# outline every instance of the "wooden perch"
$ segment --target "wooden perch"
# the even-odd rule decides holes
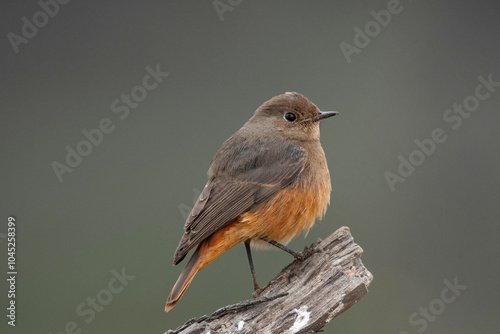
[[[355,244],[348,227],[342,227],[326,239],[317,241],[304,250],[316,252],[302,261],[296,260],[282,270],[263,290],[258,298],[241,302],[237,304],[226,306],[216,311],[212,315],[190,320],[174,331],[170,330],[166,333],[173,334],[235,333],[239,334],[262,333],[308,333],[317,333],[330,321],[348,309],[364,296],[368,292],[367,287],[374,277],[363,265],[360,258],[363,252],[360,246]]]

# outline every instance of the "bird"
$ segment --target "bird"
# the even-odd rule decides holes
[[[320,111],[318,107],[302,94],[295,92],[287,92],[276,96],[262,104],[242,127],[223,143],[214,156],[208,171],[208,180],[185,223],[184,231],[174,255],[174,265],[179,264],[193,247],[197,247],[178,278],[167,299],[165,312],[169,312],[179,301],[197,273],[226,251],[241,243],[245,246],[254,285],[254,296],[261,291],[257,282],[250,248],[280,248],[288,252],[298,259],[303,259],[306,255],[290,249],[285,245],[304,231],[306,235],[317,219],[321,219],[325,214],[330,201],[331,186],[330,175],[324,151],[320,142],[320,121],[339,114],[335,111]]]

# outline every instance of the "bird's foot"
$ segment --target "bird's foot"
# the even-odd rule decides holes
[[[256,288],[255,288],[253,293],[252,294],[252,295],[254,299],[259,297],[260,295],[263,291],[263,289],[259,287],[258,287]]]
[[[308,247],[306,246],[302,252],[297,252],[294,254],[292,254],[297,260],[302,261],[317,253],[321,253],[321,250],[313,247]]]

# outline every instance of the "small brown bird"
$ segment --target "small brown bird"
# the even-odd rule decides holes
[[[183,295],[197,272],[202,269],[226,251],[240,243],[245,244],[255,289],[258,294],[260,290],[256,281],[250,246],[265,247],[278,247],[301,259],[304,255],[290,250],[285,245],[304,230],[308,232],[317,218],[323,218],[329,203],[331,188],[330,177],[324,152],[320,143],[319,120],[339,114],[332,111],[322,112],[303,95],[295,92],[288,92],[272,98],[259,107],[252,118],[239,130],[224,142],[214,157],[208,172],[209,179],[186,221],[183,234],[174,256],[174,265],[178,264],[192,248],[197,247],[193,255],[180,275],[167,300],[165,311],[171,310]]]

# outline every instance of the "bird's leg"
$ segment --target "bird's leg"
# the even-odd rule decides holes
[[[251,252],[250,243],[250,239],[249,239],[244,242],[244,243],[249,263],[253,281],[254,289],[253,297],[258,297],[262,291],[257,282]]]
[[[264,238],[261,238],[261,239],[278,248],[281,249],[290,254],[295,258],[299,260],[303,260],[304,259],[301,253],[295,251],[289,248],[284,245],[273,240],[268,240]]]
[[[316,252],[316,251],[312,250],[308,248],[303,252],[297,252],[280,243],[273,240],[269,240],[266,238],[259,238],[264,241],[265,241],[274,246],[281,249],[290,254],[296,259],[300,261],[304,260]]]

